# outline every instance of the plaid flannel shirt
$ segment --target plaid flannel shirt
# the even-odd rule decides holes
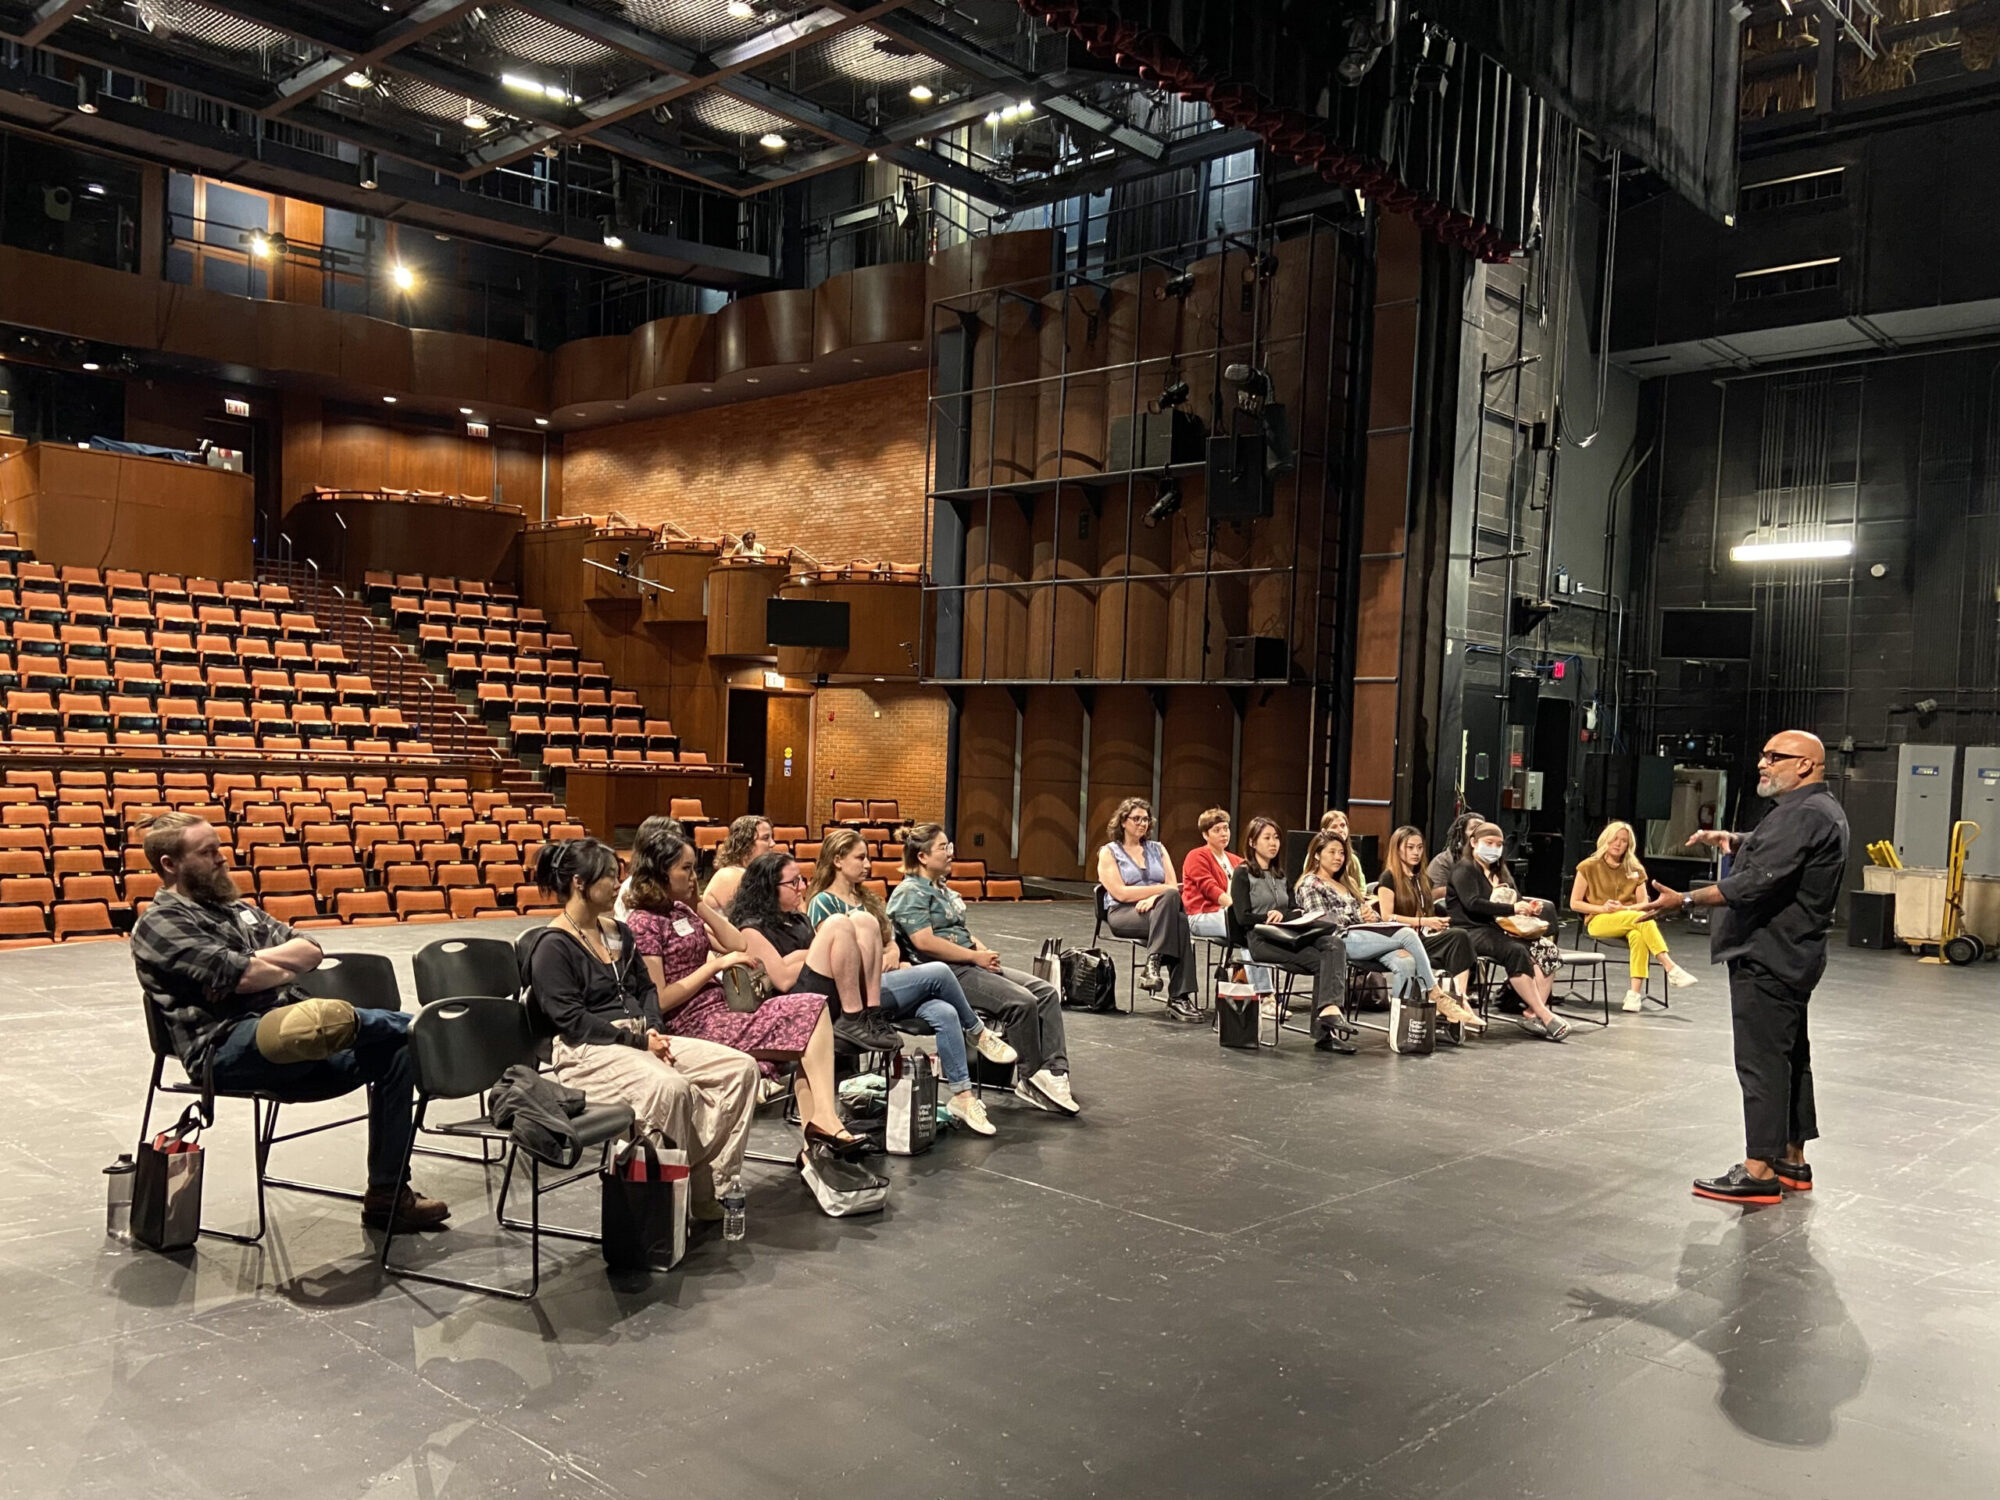
[[[146,1002],[162,1011],[175,1052],[192,1078],[196,1078],[222,1035],[238,1021],[300,998],[287,986],[250,994],[238,994],[235,989],[256,953],[298,937],[292,928],[246,902],[215,904],[193,901],[163,887],[131,933],[131,949]]]

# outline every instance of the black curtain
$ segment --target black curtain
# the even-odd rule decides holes
[[[1416,12],[1502,63],[1508,71],[1590,132],[1656,170],[1676,191],[1717,218],[1736,212],[1737,82],[1741,29],[1721,0],[1420,0]]]

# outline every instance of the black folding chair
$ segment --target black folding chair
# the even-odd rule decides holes
[[[1125,943],[1128,948],[1128,1002],[1127,1013],[1135,1013],[1139,988],[1137,982],[1138,956],[1146,947],[1144,940],[1123,937],[1109,929],[1106,924],[1107,913],[1105,905],[1107,893],[1102,883],[1092,887],[1092,906],[1095,919],[1091,941],[1092,948],[1100,947],[1107,935],[1111,941]]]
[[[536,1048],[525,1007],[515,998],[480,996],[443,999],[424,1006],[411,1024],[410,1045],[417,1090],[415,1124],[421,1131],[432,1100],[483,1095],[511,1065],[536,1063]],[[544,1187],[537,1157],[527,1156],[532,1208],[526,1224],[506,1217],[506,1202],[519,1153],[508,1132],[494,1125],[488,1114],[435,1127],[437,1133],[500,1143],[508,1158],[495,1214],[502,1227],[527,1230],[531,1238],[531,1279],[526,1290],[447,1276],[389,1263],[396,1231],[392,1225],[384,1231],[378,1261],[385,1275],[524,1301],[534,1298],[539,1288],[543,1235],[595,1244],[599,1237],[586,1231],[541,1226],[539,1207],[543,1194],[597,1175],[613,1141],[632,1132],[635,1117],[629,1105],[590,1104],[570,1122],[582,1148],[600,1147],[600,1166],[570,1173]],[[410,1155],[406,1152],[402,1173],[407,1176]]]
[[[448,938],[428,944],[412,958],[420,1007],[442,999],[484,996],[513,998],[520,992],[520,969],[514,943],[498,938]]]

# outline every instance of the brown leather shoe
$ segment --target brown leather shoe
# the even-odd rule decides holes
[[[440,1227],[449,1216],[450,1208],[444,1201],[422,1197],[406,1185],[396,1193],[370,1187],[363,1197],[362,1218],[366,1226],[379,1229],[391,1227],[392,1215],[394,1232],[401,1233]]]

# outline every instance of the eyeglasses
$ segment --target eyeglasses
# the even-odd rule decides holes
[[[1798,759],[1809,767],[1819,764],[1811,756],[1795,753],[1783,753],[1766,750],[1761,752],[1757,759],[1758,764],[1773,764],[1788,759]]]
[[[794,887],[801,888],[809,886],[811,882],[806,876],[796,876],[791,879],[779,882],[782,887]]]

